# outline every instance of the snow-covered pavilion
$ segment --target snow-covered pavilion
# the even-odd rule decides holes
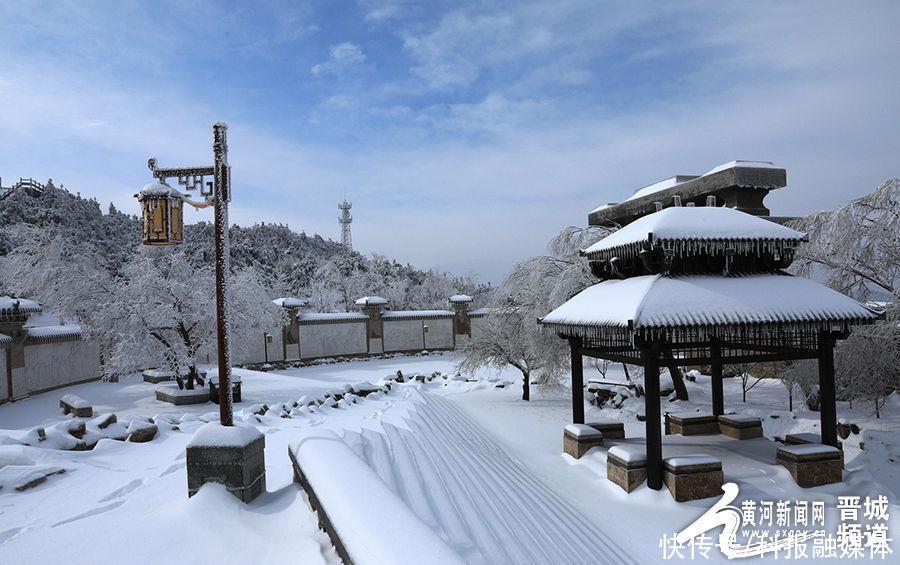
[[[728,364],[805,359],[818,359],[821,408],[822,443],[837,447],[833,351],[836,340],[847,338],[852,325],[871,322],[878,315],[852,299],[808,279],[792,276],[782,271],[791,263],[795,248],[806,238],[802,233],[734,209],[718,207],[673,207],[644,216],[581,252],[591,263],[592,272],[602,280],[573,297],[540,320],[542,325],[568,340],[571,348],[573,421],[584,424],[582,357],[587,356],[643,366],[645,385],[647,471],[648,487],[658,490],[663,484],[659,373],[661,359],[676,358],[679,365],[711,365],[713,415],[723,415],[722,366]]]

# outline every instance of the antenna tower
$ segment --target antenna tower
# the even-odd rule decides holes
[[[342,202],[338,204],[338,208],[342,211],[342,215],[337,219],[341,225],[342,241],[343,246],[349,250],[352,250],[352,242],[350,226],[352,219],[349,211],[352,207],[352,203],[348,202],[345,197]]]

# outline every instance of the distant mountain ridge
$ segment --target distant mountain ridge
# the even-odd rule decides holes
[[[353,306],[350,299],[380,292],[388,294],[394,308],[411,308],[446,307],[446,298],[460,291],[478,298],[490,292],[491,288],[451,274],[424,271],[377,256],[370,258],[345,249],[340,243],[303,232],[298,234],[285,225],[262,222],[250,227],[230,226],[231,264],[234,271],[252,266],[273,293],[307,297],[316,294],[315,307],[320,310],[338,309],[345,310]],[[110,274],[117,275],[139,248],[141,229],[139,216],[121,213],[111,204],[105,214],[96,198],[84,198],[48,181],[42,194],[21,190],[13,192],[0,202],[0,258],[31,241],[36,230],[91,245]],[[193,265],[210,265],[214,251],[213,225],[207,221],[184,226],[184,243],[178,247]],[[336,287],[341,287],[341,293],[329,294]]]

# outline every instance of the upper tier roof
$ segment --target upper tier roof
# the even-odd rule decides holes
[[[385,305],[389,302],[387,299],[377,296],[365,296],[354,301],[356,305],[364,306],[367,305]]]
[[[810,323],[824,325],[836,322],[855,322],[873,320],[877,315],[854,300],[809,279],[787,275],[758,274],[735,277],[697,275],[674,277],[659,275],[645,275],[622,280],[607,280],[587,288],[544,317],[540,323],[563,335],[589,336],[606,327],[642,329],[761,324],[773,325]]]
[[[275,304],[282,307],[290,309],[295,308],[299,308],[307,306],[307,301],[303,299],[299,298],[291,297],[281,297],[283,298],[278,298],[272,301]]]
[[[7,296],[0,296],[0,312],[7,313],[11,313],[16,311],[20,313],[36,313],[42,311],[41,305],[37,301],[20,298],[14,298]]]
[[[701,242],[734,242],[758,248],[762,244],[776,243],[780,246],[795,247],[805,239],[805,234],[758,217],[726,207],[670,207],[640,218],[580,252],[591,259],[607,260],[615,255],[622,258],[636,255],[650,239],[664,248],[676,250],[687,245],[696,245]]]
[[[718,202],[724,202],[727,206],[757,215],[768,216],[769,211],[762,202],[767,192],[786,186],[786,171],[766,161],[746,161],[736,160],[717,166],[701,176],[687,175],[677,175],[639,189],[622,203],[601,206],[591,211],[588,217],[588,225],[625,225],[654,211],[655,201],[670,207],[676,194],[685,204],[691,202],[698,206],[703,205],[708,196],[715,196]]]

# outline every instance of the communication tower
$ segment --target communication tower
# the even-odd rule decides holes
[[[345,198],[342,202],[338,204],[338,208],[342,211],[342,215],[337,219],[341,225],[342,243],[348,250],[352,250],[352,242],[350,226],[352,221],[352,217],[349,211],[353,204],[349,202]]]

